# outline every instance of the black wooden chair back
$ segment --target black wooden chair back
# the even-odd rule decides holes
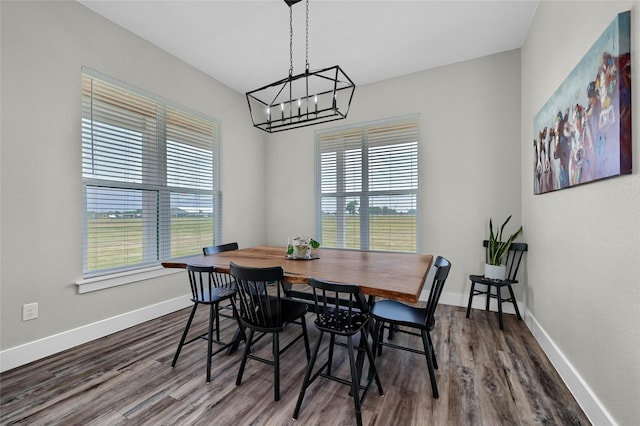
[[[236,242],[231,242],[233,243],[229,243],[215,246],[211,246],[203,247],[203,254],[205,255],[209,255],[227,251],[238,250],[238,243]]]
[[[506,279],[515,283],[517,282],[516,278],[524,253],[529,250],[527,243],[515,242],[511,244],[506,256],[504,263],[506,266]],[[489,241],[484,239],[483,245],[486,249],[485,256],[485,260],[488,264],[489,251],[488,248]]]
[[[238,292],[239,311],[242,323],[246,326],[261,331],[271,332],[282,329],[284,325],[282,308],[281,287],[284,276],[284,271],[282,267],[256,268],[239,266],[232,262],[230,265],[231,275],[235,278]],[[269,294],[267,286],[275,282],[274,294]]]
[[[313,293],[314,311],[316,314],[315,326],[319,329],[331,333],[342,335],[352,335],[357,333],[368,321],[368,305],[363,295],[361,294],[357,285],[349,284],[342,284],[319,280],[313,278],[308,281]]]
[[[426,307],[425,328],[428,330],[435,321],[434,315],[447,278],[451,268],[451,263],[446,259],[438,255],[434,263],[436,270],[430,292]]]
[[[236,293],[233,283],[233,278],[229,274],[218,272],[215,267],[209,266],[205,266],[187,265],[187,269],[192,295],[192,301],[199,303],[211,303],[220,301],[228,298]]]

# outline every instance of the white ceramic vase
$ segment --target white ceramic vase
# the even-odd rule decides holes
[[[294,242],[294,253],[293,257],[296,259],[310,259],[311,257],[311,250],[309,245],[305,244],[301,244],[297,245]]]

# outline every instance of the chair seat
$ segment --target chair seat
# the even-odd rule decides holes
[[[192,301],[200,303],[216,303],[230,298],[236,294],[236,290],[232,288],[222,287],[217,288],[213,288],[204,290],[201,294],[198,294],[196,298],[192,298]]]
[[[427,329],[426,325],[426,317],[427,311],[423,308],[417,308],[392,300],[381,300],[374,303],[370,312],[373,317],[384,322],[390,322],[402,325],[406,325],[414,328]]]
[[[293,322],[306,314],[308,308],[307,304],[303,302],[299,302],[283,299],[280,300],[280,315],[278,318],[277,307],[277,298],[269,296],[270,310],[271,314],[263,315],[259,307],[257,314],[261,323],[251,323],[248,318],[242,318],[242,322],[259,330],[264,331],[282,331],[285,325]]]
[[[280,302],[282,311],[282,320],[284,324],[292,322],[302,316],[307,312],[308,308],[306,303],[282,299]]]
[[[317,328],[324,331],[341,335],[354,335],[360,331],[360,330],[368,320],[367,316],[359,312],[350,312],[346,309],[330,309],[330,310],[323,312],[317,314],[317,319],[313,322]]]
[[[498,286],[504,286],[518,283],[518,280],[510,280],[508,279],[502,280],[486,278],[485,276],[481,275],[470,275],[469,278],[472,281],[480,284]]]

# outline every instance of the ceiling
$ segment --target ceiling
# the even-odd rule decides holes
[[[311,0],[309,4],[309,62],[311,70],[339,65],[357,85],[365,84],[521,47],[534,16],[538,0],[465,1],[449,0],[442,1],[420,0],[407,1]],[[164,0],[160,1],[78,0],[83,4],[101,15],[188,63],[237,91],[243,93],[285,77],[289,71],[289,8],[283,0],[243,0],[221,1]],[[292,6],[294,74],[303,73],[305,66],[305,0]]]

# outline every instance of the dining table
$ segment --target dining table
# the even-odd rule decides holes
[[[168,259],[162,262],[164,268],[181,268],[186,269],[187,265],[213,266],[222,272],[230,273],[230,263],[252,267],[270,267],[283,266],[285,282],[293,284],[307,284],[310,277],[340,283],[357,284],[362,294],[368,295],[371,301],[377,297],[412,303],[418,302],[428,272],[434,256],[422,254],[321,248],[313,250],[311,259],[294,259],[287,257],[285,247],[271,246],[258,246],[206,255],[198,255]]]
[[[284,281],[292,285],[285,296],[310,302],[312,295],[301,285],[308,284],[310,277],[340,283],[358,285],[361,293],[368,296],[368,304],[372,304],[376,297],[391,299],[411,303],[418,302],[428,272],[433,260],[433,256],[420,254],[321,248],[313,250],[310,259],[295,259],[287,256],[285,247],[271,246],[258,246],[206,255],[203,254],[169,259],[161,262],[163,267],[186,269],[187,265],[215,267],[219,272],[230,273],[230,263],[256,268],[281,266],[284,271]],[[239,330],[234,337],[234,343],[228,350],[228,354],[236,352],[242,334]],[[358,370],[362,367],[362,353],[358,353]]]

